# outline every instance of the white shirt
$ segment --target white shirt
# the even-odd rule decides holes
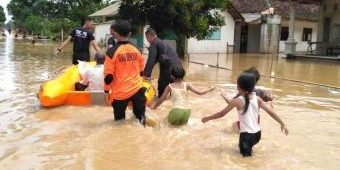
[[[244,114],[243,111],[245,109],[239,110],[238,111],[239,118],[240,124],[240,132],[255,133],[259,132],[260,131],[260,127],[258,122],[259,114],[259,107],[258,100],[256,95],[257,94],[253,92],[252,99],[250,99],[249,105],[247,110]],[[239,96],[238,98],[241,99],[245,104],[245,100],[244,96]]]
[[[92,68],[89,69],[85,71],[84,76],[83,74],[83,79],[81,83],[88,86],[87,90],[90,91],[98,91],[103,92],[104,90],[104,75],[103,73],[104,69],[104,65],[102,64],[98,65],[97,65]]]
[[[184,109],[189,109],[190,107],[188,103],[188,94],[186,82],[184,82],[184,88],[173,88],[170,83],[169,86],[171,90],[171,98],[173,102],[173,108]]]

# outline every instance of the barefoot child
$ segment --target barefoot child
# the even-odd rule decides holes
[[[274,113],[275,112],[265,105],[264,101],[253,92],[252,92],[255,86],[256,81],[254,75],[249,73],[242,73],[237,80],[237,87],[240,95],[238,97],[231,100],[226,108],[210,116],[202,118],[202,122],[205,123],[211,120],[220,118],[224,116],[234,108],[237,107],[240,123],[240,130],[239,145],[240,153],[245,157],[252,155],[252,147],[259,142],[261,136],[261,132],[260,127],[258,122],[259,112],[259,107],[266,111],[269,115],[281,125],[281,130],[284,134],[288,135],[288,130],[285,126],[284,122]]]
[[[169,93],[171,93],[171,98],[173,102],[173,107],[168,116],[168,121],[173,125],[182,125],[187,123],[190,116],[191,111],[190,108],[188,101],[188,90],[189,90],[199,95],[202,95],[207,93],[215,89],[216,88],[212,87],[210,89],[202,91],[197,89],[192,85],[184,81],[183,79],[185,75],[185,71],[182,66],[178,65],[176,66],[172,66],[171,71],[171,76],[174,81],[174,82],[170,84],[166,87],[164,92],[160,98],[159,98],[151,109],[157,109],[157,107],[161,105],[166,99]]]

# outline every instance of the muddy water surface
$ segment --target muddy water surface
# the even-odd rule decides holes
[[[160,122],[158,127],[141,127],[132,116],[131,111],[127,112],[128,118],[125,122],[113,122],[112,108],[95,106],[86,107],[66,106],[48,109],[40,107],[36,95],[41,83],[53,77],[54,71],[62,66],[70,65],[70,48],[66,49],[62,57],[56,58],[51,54],[56,47],[54,43],[42,42],[32,45],[28,42],[17,41],[10,38],[0,41],[0,105],[0,169],[13,169],[17,170],[36,169],[87,169],[91,170],[122,169],[245,169],[337,169],[340,165],[340,113],[340,90],[332,87],[340,85],[340,64],[335,62],[313,61],[287,61],[275,55],[225,55],[219,59],[219,65],[228,69],[218,69],[198,64],[184,62],[187,72],[186,79],[201,89],[216,86],[216,90],[204,96],[200,96],[190,93],[192,109],[192,115],[188,125],[179,127],[171,127],[164,119],[171,107],[170,101],[166,101],[158,110],[151,113],[159,117]],[[238,135],[232,129],[231,125],[237,118],[235,110],[218,120],[202,125],[199,120],[203,116],[218,111],[227,105],[218,94],[225,92],[232,97],[236,92],[235,81],[239,72],[251,66],[256,66],[261,72],[262,76],[258,85],[275,95],[274,107],[277,112],[286,123],[290,131],[288,136],[283,135],[278,124],[265,113],[261,111],[262,140],[254,149],[254,154],[252,158],[241,158],[238,149]],[[214,65],[217,59],[212,55],[192,55],[189,60]],[[268,78],[273,70],[276,78]],[[318,86],[312,84],[325,84],[329,86]],[[302,82],[295,82],[290,80],[297,80]]]

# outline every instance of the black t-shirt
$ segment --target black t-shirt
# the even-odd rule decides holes
[[[110,45],[114,46],[116,43],[115,39],[113,39],[115,38],[111,36],[108,40],[107,43],[108,47]]]
[[[144,76],[149,77],[151,76],[153,69],[155,65],[160,57],[160,55],[165,53],[169,58],[171,62],[171,64],[178,65],[182,65],[181,62],[180,58],[179,58],[174,49],[165,42],[159,38],[155,38],[151,44],[150,43],[148,58],[145,67],[144,72]],[[161,65],[160,70],[167,69],[169,68],[163,67]]]
[[[91,31],[84,28],[78,28],[71,31],[70,36],[72,37],[73,43],[73,52],[76,53],[81,52],[79,53],[86,52],[84,53],[89,53],[89,45],[91,41],[95,39],[92,32]]]

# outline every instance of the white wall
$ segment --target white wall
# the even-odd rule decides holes
[[[227,52],[227,41],[229,45],[234,45],[234,37],[235,21],[234,21],[232,16],[227,12],[222,12],[224,13],[220,13],[225,17],[225,25],[221,29],[221,40],[203,40],[199,41],[196,39],[192,38],[188,39],[188,50],[187,50],[189,54],[196,53],[218,53],[216,52],[225,53]],[[232,49],[228,51],[230,52],[234,51]]]
[[[318,23],[316,22],[308,21],[296,20],[295,23],[295,27],[294,38],[297,43],[296,50],[296,52],[306,52],[308,47],[308,45],[307,41],[302,41],[303,28],[312,28],[312,42],[318,41],[317,40]],[[284,41],[280,41],[280,45],[279,50],[280,52],[284,52],[285,46]],[[289,20],[282,20],[281,25],[281,27],[288,27],[289,25]]]
[[[98,44],[101,40],[102,40],[106,42],[107,38],[108,37],[112,36],[110,34],[110,28],[111,24],[104,24],[106,23],[102,24],[96,25],[94,33],[95,39]]]
[[[148,53],[148,52],[147,48],[151,46],[150,45],[146,38],[145,33],[147,29],[148,28],[150,28],[146,26],[144,27],[143,36],[143,53],[149,54]],[[164,39],[165,42],[174,50],[175,50],[176,53],[177,51],[177,47],[176,40],[172,40]]]
[[[100,24],[96,25],[94,33],[95,39],[97,43],[101,43],[99,42],[104,41],[106,46],[106,44],[108,39],[111,35],[110,32],[110,28],[111,24],[109,23],[102,23],[104,24]],[[134,44],[136,45],[137,43],[137,39],[133,38],[130,38],[129,41]]]

